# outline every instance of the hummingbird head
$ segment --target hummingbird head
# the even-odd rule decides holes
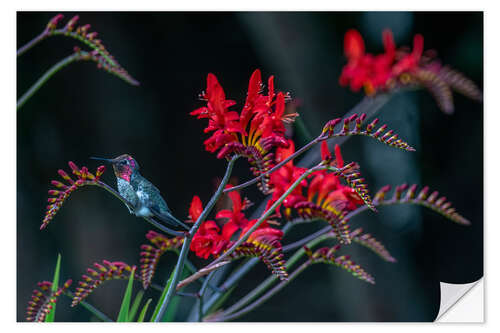
[[[102,158],[90,157],[93,159],[106,161],[112,164],[115,175],[118,178],[124,179],[128,182],[130,182],[131,175],[135,172],[139,170],[139,164],[131,156],[127,154],[123,154],[113,159],[108,159]]]

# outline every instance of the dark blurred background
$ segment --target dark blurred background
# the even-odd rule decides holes
[[[114,157],[127,152],[140,162],[143,175],[159,187],[173,212],[180,218],[185,218],[191,198],[197,193],[206,203],[214,189],[216,178],[223,175],[225,162],[206,152],[203,147],[205,123],[187,114],[203,104],[196,96],[205,88],[207,72],[216,74],[230,99],[238,101],[237,111],[244,100],[250,74],[259,67],[265,78],[275,74],[277,88],[300,100],[298,111],[309,133],[316,134],[327,120],[343,115],[363,98],[363,93],[353,93],[337,84],[343,64],[343,35],[348,28],[357,28],[364,37],[368,53],[382,52],[381,33],[385,27],[393,30],[397,46],[411,45],[414,33],[423,33],[426,49],[436,49],[443,62],[462,72],[483,88],[483,13],[408,12],[225,13],[86,13],[65,13],[64,25],[74,14],[80,14],[80,24],[89,23],[121,65],[142,84],[138,87],[133,87],[86,62],[72,64],[52,77],[17,114],[17,320],[24,321],[27,302],[38,281],[52,279],[57,254],[62,253],[62,279],[73,278],[75,283],[92,263],[104,259],[138,263],[139,246],[145,242],[145,233],[152,228],[142,220],[131,216],[124,205],[99,188],[85,188],[74,193],[45,231],[39,230],[44,213],[50,180],[58,178],[57,169],[66,168],[69,160],[94,170],[99,165],[88,156]],[[354,245],[344,251],[375,277],[377,285],[369,285],[332,266],[314,265],[271,300],[241,319],[247,321],[433,321],[439,311],[439,281],[467,284],[483,276],[483,105],[454,94],[456,113],[450,116],[443,114],[428,91],[420,90],[395,95],[382,109],[379,117],[417,149],[415,153],[402,152],[365,138],[353,138],[342,147],[345,161],[359,161],[372,193],[385,184],[418,183],[438,190],[450,200],[461,214],[471,220],[471,227],[460,226],[425,208],[409,206],[380,208],[380,214],[364,213],[351,221],[352,228],[361,226],[381,241],[398,260],[396,264],[385,263],[367,250]],[[52,65],[71,53],[77,41],[53,36],[19,58],[17,65],[18,98]],[[55,13],[18,12],[17,36],[18,48],[40,33]],[[126,283],[117,281],[101,287],[87,300],[115,319]],[[57,304],[57,321],[88,321],[92,316],[82,308],[69,308],[70,300],[64,298]],[[265,278],[270,272],[260,263],[227,302],[231,304]],[[300,225],[284,239],[286,244],[325,224]],[[162,267],[154,279],[162,285],[175,258],[170,253],[162,261]],[[233,175],[241,181],[251,177],[245,161],[239,161]],[[177,320],[185,319],[193,302],[187,299],[180,307]],[[243,193],[257,203],[263,197],[254,188]],[[300,146],[306,142],[307,132],[295,131],[294,138]],[[109,184],[116,185],[109,169],[103,177]],[[148,291],[146,295],[157,297],[158,292]]]

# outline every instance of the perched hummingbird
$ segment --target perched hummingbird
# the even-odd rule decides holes
[[[142,176],[139,172],[139,165],[136,160],[126,153],[113,159],[100,158],[96,157],[91,157],[91,159],[107,161],[112,164],[117,181],[117,188],[121,196],[131,203],[133,207],[127,206],[131,214],[134,214],[139,217],[156,217],[162,221],[171,225],[176,226],[180,225],[189,231],[190,228],[173,216],[165,201],[162,197],[159,190],[149,181]]]

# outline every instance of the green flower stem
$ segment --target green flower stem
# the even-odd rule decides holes
[[[40,42],[48,36],[48,31],[46,30],[44,30],[41,34],[36,37],[23,46],[17,50],[17,57],[21,56],[23,54]]]
[[[224,294],[224,293],[228,291],[242,278],[254,267],[260,262],[259,258],[251,258],[244,264],[232,274],[229,277],[219,288],[219,291],[215,292],[204,305],[203,310],[205,314],[210,309]]]
[[[17,50],[17,57],[19,57],[37,44],[42,41],[48,37],[60,35],[70,37],[79,41],[96,51],[108,62],[113,66],[118,66],[115,60],[110,57],[103,49],[92,41],[77,33],[73,31],[68,31],[66,26],[62,28],[50,30],[46,29],[39,35],[23,46]]]
[[[249,236],[267,219],[293,190],[308,176],[312,173],[316,171],[324,169],[324,167],[322,164],[318,164],[318,165],[308,170],[297,179],[277,201],[266,211],[262,215],[250,229],[243,235],[225,252],[219,257],[207,266],[208,267],[212,266],[220,262],[225,259],[239,246],[248,239]]]
[[[43,86],[48,79],[49,79],[56,73],[66,66],[75,61],[80,60],[78,59],[82,56],[78,53],[74,53],[69,56],[63,59],[54,65],[37,80],[21,97],[17,102],[17,111],[33,96],[33,94],[37,91]]]
[[[192,239],[203,222],[211,211],[222,194],[224,188],[228,182],[235,162],[239,156],[235,155],[228,163],[225,174],[217,190],[194,224],[185,238],[183,244],[174,273],[172,278],[172,282],[168,285],[167,293],[160,307],[157,315],[154,319],[155,322],[159,322],[163,316],[171,300],[175,293],[176,287],[180,277],[180,274],[184,267],[184,263],[187,256]]]
[[[331,226],[328,226],[321,229],[316,232],[305,237],[293,243],[287,245],[282,248],[284,249],[282,249],[284,253],[288,252],[300,247],[317,238],[332,230]]]
[[[199,291],[198,308],[198,322],[201,322],[203,318],[204,313],[203,310],[203,302],[205,293],[211,279],[215,273],[217,271],[212,271],[206,278],[206,279]]]
[[[231,314],[218,316],[214,319],[217,321],[227,321],[231,320],[236,319],[247,313],[251,311],[257,307],[262,304],[277,293],[282,289],[289,283],[295,279],[299,274],[312,264],[311,260],[307,260],[292,273],[289,275],[288,280],[284,280],[282,281],[269,291],[258,299],[249,305],[237,312]]]
[[[85,301],[81,301],[77,304],[80,305],[86,309],[94,315],[101,320],[105,322],[114,322],[112,319],[107,316],[102,312],[90,304]],[[68,297],[72,299],[73,299],[74,295],[69,291],[65,291],[63,294]]]
[[[222,316],[228,315],[240,309],[249,303],[261,294],[273,284],[278,278],[276,275],[271,275],[254,289],[236,303],[230,307],[225,310]],[[293,256],[289,258],[285,266],[287,270],[291,269],[299,259],[301,259],[305,252],[303,248],[301,248],[295,252]],[[315,239],[314,239],[306,245],[311,248],[324,240],[330,237],[327,235],[323,235]]]

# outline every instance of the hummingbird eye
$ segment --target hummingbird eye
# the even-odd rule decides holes
[[[128,164],[128,161],[126,160],[124,160],[119,163],[123,165],[124,165]]]

